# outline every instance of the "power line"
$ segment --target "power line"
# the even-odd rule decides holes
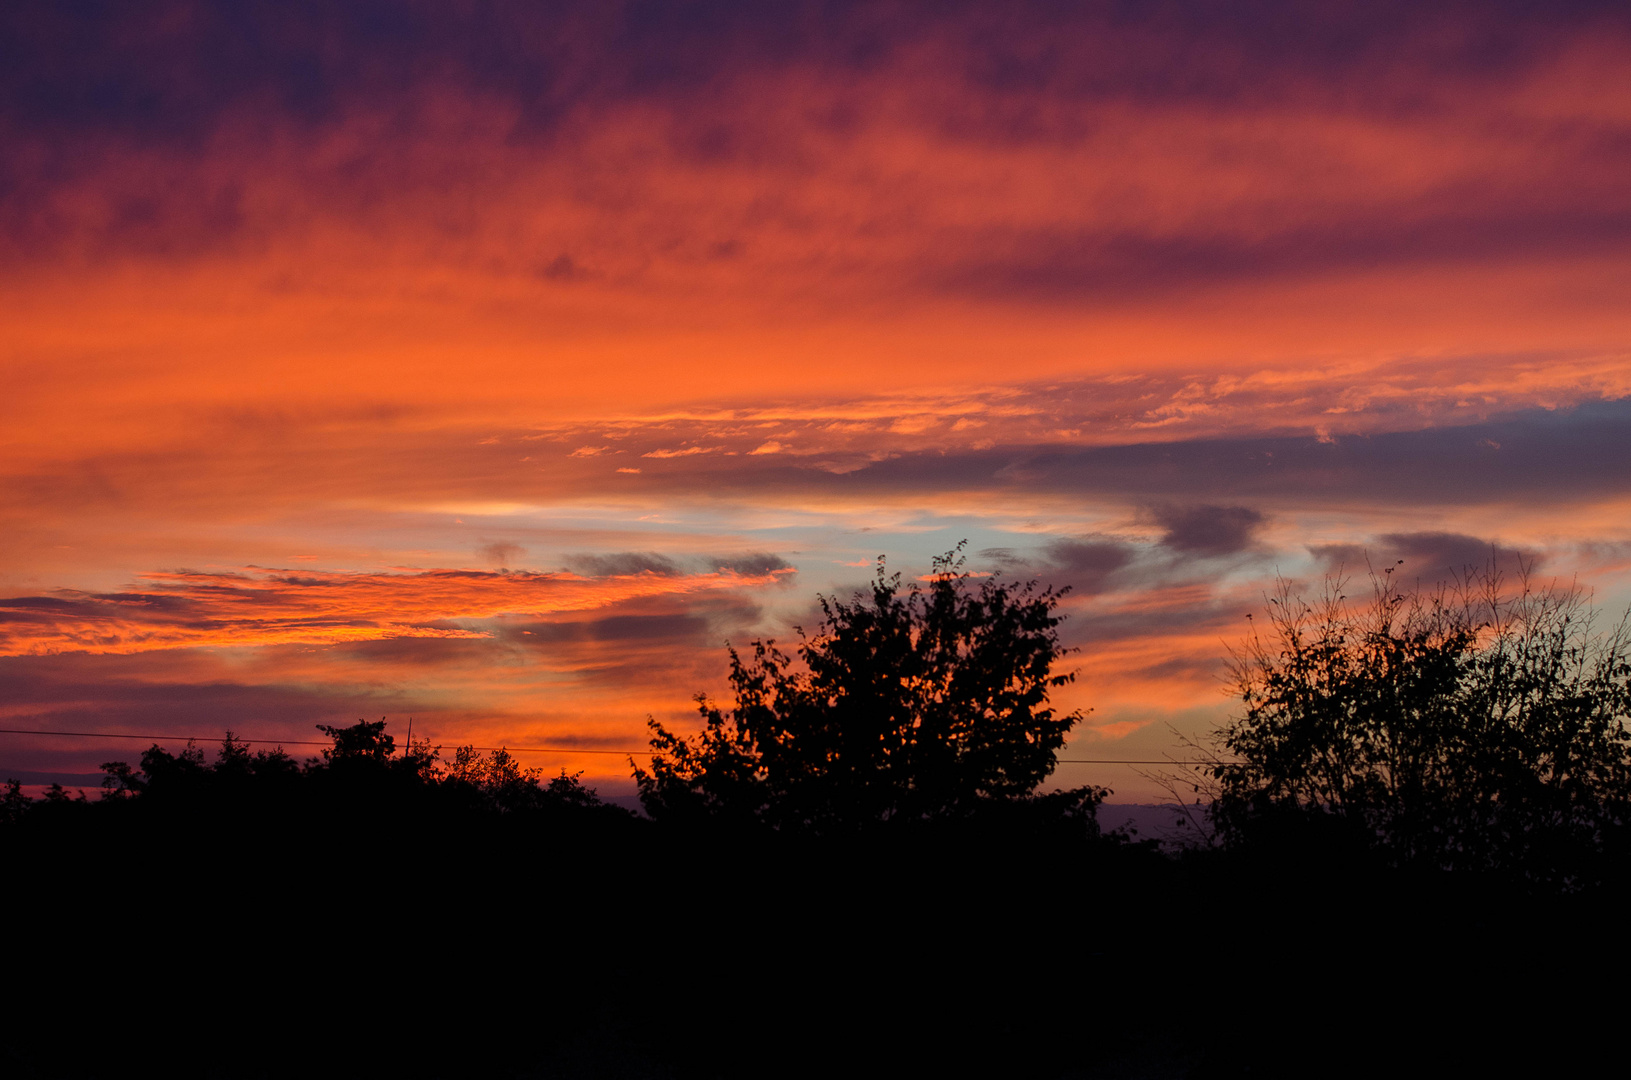
[[[60,731],[29,729],[0,729],[0,734],[38,735],[64,737],[138,740],[156,743],[214,741],[196,736]],[[610,755],[621,756],[654,754],[650,749],[592,749],[572,747],[477,746],[470,746],[473,750],[487,752],[502,750],[513,753],[545,753]],[[1057,758],[1056,764],[1130,765],[1140,766],[1155,765],[1189,766],[1218,764],[1217,762],[1162,759],[1077,759]],[[332,747],[332,741],[312,740],[245,739],[234,736],[233,742],[246,745],[306,746]]]

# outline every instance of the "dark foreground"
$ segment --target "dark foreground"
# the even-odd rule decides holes
[[[1462,876],[1408,876],[1310,852],[1169,858],[1125,844],[969,824],[827,841],[666,829],[602,808],[531,814],[430,813],[409,803],[316,800],[285,806],[175,806],[35,820],[5,833],[4,1071],[9,1077],[102,1076],[135,1070],[181,1076],[279,1076],[304,1072],[415,1076],[703,1077],[872,1075],[1056,1077],[1354,1075],[1413,1066],[1442,1071],[1583,1066],[1616,1032],[1626,955],[1621,883],[1562,894]]]

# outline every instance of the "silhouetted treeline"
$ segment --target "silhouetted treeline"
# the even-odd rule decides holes
[[[447,763],[426,743],[414,744],[399,754],[384,720],[345,727],[319,726],[334,743],[319,756],[300,762],[281,749],[253,751],[228,732],[212,762],[192,743],[176,755],[155,744],[142,754],[137,767],[119,760],[102,764],[105,780],[95,802],[54,784],[39,800],[24,795],[16,781],[9,782],[0,802],[0,822],[42,827],[125,817],[244,821],[262,816],[289,824],[346,815],[406,814],[444,818],[517,814],[573,820],[579,828],[628,818],[626,811],[603,803],[575,777],[564,772],[545,783],[536,769],[525,769],[504,749],[486,755],[462,746]]]
[[[1339,606],[1293,608],[1238,659],[1244,709],[1222,732],[1203,821],[1213,841],[1170,850],[1098,829],[1099,788],[1037,792],[1075,716],[1052,712],[1058,594],[963,576],[949,554],[926,590],[880,575],[871,595],[834,603],[793,660],[767,641],[732,659],[733,706],[700,701],[703,735],[684,740],[653,724],[654,767],[637,775],[647,816],[605,804],[574,777],[522,769],[510,754],[397,746],[379,722],[324,728],[333,745],[307,762],[226,739],[216,754],[151,748],[135,765],[110,761],[98,798],[3,796],[8,979],[0,982],[7,1076],[96,1076],[134,1062],[169,1075],[270,1076],[315,1072],[402,1076],[723,1077],[869,1075],[1089,1077],[1374,1075],[1407,1061],[1459,1071],[1580,1071],[1613,1045],[1619,999],[1598,989],[1625,970],[1626,663],[1622,637],[1581,636],[1566,604],[1544,601],[1492,625],[1445,604],[1402,602],[1384,586],[1368,623]]]
[[[1303,1075],[1311,1059],[1339,1075],[1421,1052],[1455,1052],[1457,1062],[1568,1067],[1593,1041],[1556,1042],[1561,1015],[1587,1026],[1604,1005],[1581,976],[1624,960],[1616,883],[1561,895],[1511,889],[1487,873],[1436,874],[1309,848],[1235,847],[1177,855],[1079,830],[1043,827],[1023,810],[834,835],[651,821],[599,803],[569,777],[549,784],[497,756],[462,755],[434,770],[423,753],[390,752],[377,723],[336,730],[330,754],[303,764],[228,742],[220,754],[150,752],[129,772],[113,768],[106,798],[38,800],[0,836],[6,854],[5,917],[13,931],[6,988],[8,1076],[99,1076],[111,1062],[158,1062],[169,1075],[281,1075],[300,1070],[419,1076],[828,1076],[844,1072],[936,1076]]]
[[[1047,1032],[1077,1009],[1022,988],[1089,882],[1124,876],[1097,865],[1155,857],[1101,841],[1079,828],[1039,829],[1022,813],[839,837],[647,819],[601,802],[570,775],[546,780],[504,755],[458,751],[442,762],[420,744],[401,753],[378,722],[328,729],[333,748],[308,762],[225,739],[218,751],[149,749],[135,766],[110,763],[100,797],[33,800],[0,831],[8,872],[5,896],[9,925],[27,928],[13,949],[7,1008],[36,1034],[9,1044],[13,1075],[82,1075],[135,1054],[165,1031],[164,1070],[177,1075],[284,1075],[312,1060],[367,1075],[826,1076],[863,1060],[903,1072],[977,1064],[991,1072],[1060,1058]],[[39,991],[69,970],[97,991]],[[315,1051],[308,1040],[327,1030],[339,1049]],[[1045,921],[1031,906],[1052,895]]]

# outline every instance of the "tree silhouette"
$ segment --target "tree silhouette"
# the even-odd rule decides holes
[[[581,783],[582,772],[568,774],[564,768],[546,784],[542,783],[543,769],[524,767],[504,747],[484,754],[467,745],[456,748],[453,761],[445,768],[442,779],[445,784],[470,791],[485,808],[502,813],[549,807],[586,809],[601,806],[596,792]]]
[[[1036,804],[1090,818],[1104,791],[1083,787],[1039,803],[1033,793],[1054,767],[1056,753],[1082,713],[1060,714],[1049,705],[1049,693],[1075,677],[1053,671],[1062,655],[1056,610],[1064,592],[989,578],[975,584],[957,550],[936,558],[927,586],[902,588],[900,574],[888,575],[882,557],[869,595],[858,592],[851,603],[822,597],[822,626],[789,657],[771,640],[754,642],[748,657],[729,649],[734,708],[725,711],[698,695],[703,731],[693,739],[681,738],[651,719],[652,767],[634,770],[643,804],[654,818],[718,818],[760,822],[786,830],[843,831],[887,822],[959,819],[999,805]]]
[[[21,782],[15,779],[9,779],[0,795],[0,825],[11,825],[22,821],[35,800],[21,792]]]
[[[1211,815],[1226,841],[1235,842],[1312,827],[1382,853],[1393,863],[1451,868],[1512,870],[1539,877],[1569,877],[1580,863],[1606,850],[1631,820],[1631,664],[1625,623],[1607,634],[1594,634],[1590,609],[1576,589],[1534,589],[1526,582],[1509,594],[1493,569],[1436,592],[1402,591],[1387,571],[1376,580],[1372,602],[1360,609],[1329,582],[1321,599],[1309,604],[1285,585],[1270,603],[1269,639],[1255,633],[1236,657],[1234,673],[1245,711],[1220,729],[1220,747],[1229,756],[1209,768],[1217,787]]]
[[[163,814],[171,824],[189,822],[203,827],[255,820],[270,828],[323,827],[321,822],[411,814],[422,826],[507,818],[516,829],[579,830],[587,837],[638,820],[625,809],[602,801],[577,773],[562,772],[546,781],[541,769],[524,767],[505,748],[482,754],[470,746],[458,747],[450,763],[429,742],[413,742],[400,752],[384,721],[361,721],[349,726],[317,725],[332,741],[319,757],[298,762],[281,748],[253,751],[228,730],[212,763],[194,740],[175,754],[155,744],[141,754],[139,768],[122,761],[104,762],[99,821]],[[30,798],[15,779],[0,788],[0,829],[35,820],[78,820],[87,800],[54,784],[38,798]]]
[[[386,720],[375,722],[358,721],[357,725],[342,727],[320,724],[316,726],[333,740],[333,746],[322,751],[323,759],[330,764],[360,761],[379,764],[386,762],[396,750],[394,737],[385,733]]]

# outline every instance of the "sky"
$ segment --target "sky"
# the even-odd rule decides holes
[[[645,746],[645,719],[694,728],[696,694],[725,695],[726,646],[817,627],[818,600],[866,585],[881,555],[910,581],[961,542],[969,570],[1069,587],[1062,631],[1077,678],[1057,703],[1086,711],[1065,757],[1178,757],[1231,713],[1227,659],[1281,578],[1314,589],[1334,574],[1362,593],[1383,565],[1424,586],[1486,563],[1588,590],[1609,624],[1631,603],[1631,14],[1613,3],[402,3],[16,3],[0,13],[0,727],[310,740],[316,724],[384,718],[438,744],[572,747],[525,760],[620,795],[633,788],[622,751]],[[85,774],[146,744],[0,735],[0,770],[30,778]],[[1160,785],[1126,766],[1061,765],[1057,782],[1109,784],[1122,802],[1161,799]]]

